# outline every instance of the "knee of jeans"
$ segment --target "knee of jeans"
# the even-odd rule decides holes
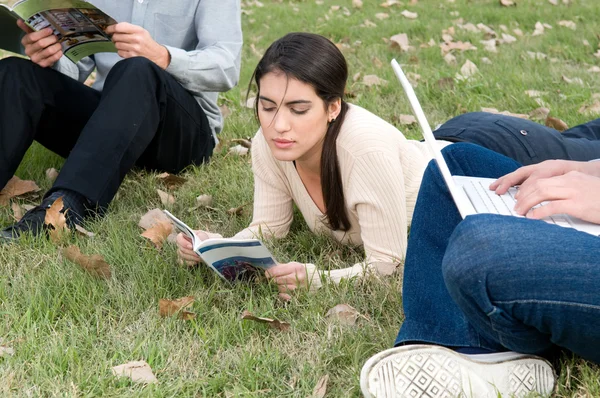
[[[442,263],[442,272],[448,288],[454,287],[458,288],[462,285],[468,286],[485,280],[488,270],[495,267],[493,258],[498,249],[497,244],[499,243],[492,232],[497,229],[496,219],[500,216],[492,215],[478,215],[467,217],[457,226],[450,238]]]
[[[16,57],[10,57],[0,60],[0,71],[5,72],[11,73],[11,74],[20,72],[25,68],[34,65],[30,60],[22,58]]]
[[[154,73],[157,69],[161,69],[154,62],[144,57],[139,56],[121,60],[116,63],[111,70],[111,72],[127,73],[131,74],[138,75],[149,72],[150,73]]]

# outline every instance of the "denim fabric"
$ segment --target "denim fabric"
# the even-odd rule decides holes
[[[479,145],[516,160],[520,163],[525,165],[537,163],[550,159],[561,159],[586,161],[594,159],[600,156],[600,118],[567,130],[561,133],[556,130],[529,120],[514,117],[483,112],[473,112],[460,115],[446,122],[434,132],[435,138],[459,142],[467,142]]]
[[[418,197],[410,234],[404,272],[403,303],[406,318],[396,340],[395,345],[417,342],[431,343],[451,347],[478,347],[493,350],[510,350],[540,354],[557,345],[568,349],[586,358],[600,362],[600,295],[600,274],[592,265],[600,265],[600,239],[591,235],[538,221],[493,215],[474,215],[462,221],[435,163],[431,162],[425,173]],[[453,174],[496,178],[518,168],[519,163],[481,147],[460,142],[444,149],[444,155]]]

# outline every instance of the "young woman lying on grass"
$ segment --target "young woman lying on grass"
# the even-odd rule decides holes
[[[345,58],[334,44],[322,36],[306,33],[290,33],[270,46],[256,68],[253,78],[258,90],[256,114],[261,126],[253,140],[252,157],[255,186],[253,219],[249,227],[236,234],[236,238],[261,237],[282,237],[287,234],[293,217],[293,203],[298,207],[312,232],[328,234],[343,244],[364,246],[365,260],[348,268],[319,273],[314,264],[284,263],[270,269],[267,276],[275,281],[283,294],[303,285],[314,289],[320,287],[322,274],[337,282],[343,277],[361,276],[370,270],[379,275],[389,273],[404,259],[407,242],[407,233],[423,173],[431,157],[425,143],[407,139],[395,127],[361,107],[347,103],[343,100],[348,73]],[[180,259],[190,264],[200,260],[191,249],[191,244],[182,234],[177,239]],[[490,138],[504,142],[507,150],[521,156],[525,149],[522,143],[507,138],[513,133],[505,130]],[[199,230],[196,235],[204,239],[215,235]],[[440,147],[450,145],[449,141],[439,140]],[[544,161],[541,150],[538,157]]]

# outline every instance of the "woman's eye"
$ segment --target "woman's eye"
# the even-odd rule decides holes
[[[262,107],[262,110],[265,112],[271,112],[275,110],[277,108],[273,107]]]
[[[308,109],[304,110],[299,110],[291,109],[291,112],[298,115],[302,115],[307,113],[308,111]]]

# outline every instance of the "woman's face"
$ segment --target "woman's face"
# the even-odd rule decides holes
[[[274,71],[266,74],[260,79],[260,91],[258,99],[258,112],[259,120],[263,134],[275,158],[281,161],[320,162],[322,147],[329,121],[338,116],[341,106],[341,100],[336,101],[328,106],[318,97],[314,88],[310,85],[291,77],[289,79],[282,71]]]

